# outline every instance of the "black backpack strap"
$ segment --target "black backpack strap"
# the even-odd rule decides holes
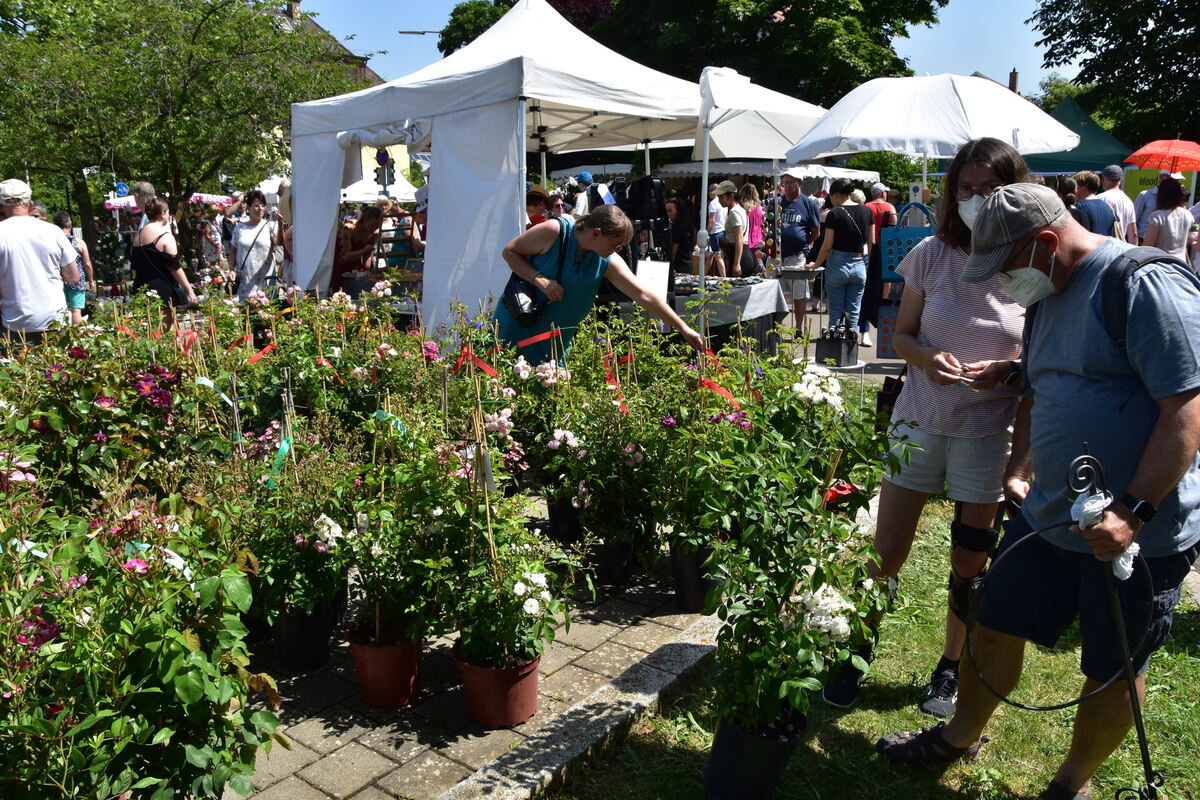
[[[1101,276],[1101,289],[1102,319],[1106,329],[1120,350],[1124,353],[1130,288],[1134,274],[1143,267],[1153,263],[1170,265],[1191,275],[1191,271],[1187,264],[1157,248],[1144,246],[1130,249],[1111,262]]]

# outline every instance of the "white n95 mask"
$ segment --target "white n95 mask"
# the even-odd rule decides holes
[[[999,274],[1004,291],[1018,304],[1027,308],[1053,293],[1052,276],[1057,254],[1052,253],[1049,276],[1032,266],[1037,247],[1035,239],[1027,267]]]
[[[968,200],[959,202],[957,207],[960,218],[969,230],[973,230],[974,223],[984,202],[985,199],[974,193]]]

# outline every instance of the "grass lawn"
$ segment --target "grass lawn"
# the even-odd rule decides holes
[[[915,710],[918,693],[939,655],[943,636],[950,505],[931,502],[922,521],[922,534],[903,575],[898,607],[885,623],[878,655],[857,706],[847,712],[831,709],[816,699],[810,711],[810,730],[792,759],[778,795],[779,800],[835,800],[855,798],[1035,798],[1053,774],[1070,740],[1073,711],[1035,713],[1002,706],[987,730],[992,740],[977,763],[955,765],[943,772],[892,767],[874,753],[874,742],[884,733],[932,724]],[[574,770],[565,785],[549,792],[553,800],[702,800],[703,774],[716,720],[711,704],[714,671],[709,665],[657,715],[637,724],[622,747]],[[1200,778],[1195,771],[1200,750],[1200,611],[1186,599],[1177,612],[1172,639],[1152,657],[1146,718],[1155,768],[1166,772],[1166,796],[1200,800]],[[1015,699],[1036,705],[1068,700],[1079,687],[1077,638],[1070,634],[1055,652],[1031,648]],[[1141,769],[1136,738],[1132,730],[1121,748],[1103,765],[1094,782],[1093,798],[1111,798],[1119,787],[1141,784]]]

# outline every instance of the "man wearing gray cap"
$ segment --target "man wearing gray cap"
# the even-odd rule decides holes
[[[9,179],[0,182],[0,315],[6,335],[35,344],[51,323],[57,320],[66,323],[68,316],[64,287],[64,278],[69,284],[78,282],[77,252],[59,227],[33,217],[30,187],[24,181]]]
[[[1138,243],[1137,217],[1133,202],[1123,190],[1121,186],[1125,177],[1123,169],[1118,165],[1110,165],[1101,171],[1100,175],[1103,191],[1099,193],[1098,198],[1103,200],[1109,205],[1117,219],[1118,228],[1127,243]]]
[[[1166,640],[1182,582],[1197,554],[1200,532],[1200,334],[1193,322],[1200,314],[1200,280],[1178,260],[1149,248],[1139,248],[1087,231],[1068,214],[1054,190],[1030,183],[1000,187],[982,206],[973,229],[971,254],[961,277],[967,282],[982,282],[999,272],[1005,291],[1028,309],[1022,367],[1028,384],[1017,419],[1005,483],[1006,498],[1021,505],[1021,513],[1009,521],[975,618],[971,656],[965,657],[956,712],[951,722],[924,731],[889,734],[878,742],[879,751],[896,763],[923,764],[975,757],[984,742],[983,729],[1000,701],[980,683],[976,669],[996,691],[1006,695],[1018,684],[1026,640],[1050,647],[1078,617],[1082,644],[1083,695],[1096,690],[1124,668],[1103,572],[1136,541],[1147,566],[1137,565],[1132,580],[1117,582],[1141,696],[1149,654]],[[1127,685],[1119,680],[1078,706],[1071,748],[1040,800],[1086,798],[1094,772],[1122,741],[1133,721]],[[1081,531],[1069,523],[1075,493],[1068,487],[1068,471],[1085,444],[1106,470],[1107,487],[1115,498],[1097,525]],[[1014,369],[1000,361],[974,382],[977,387],[989,385]],[[1041,534],[1014,546],[1035,529]]]

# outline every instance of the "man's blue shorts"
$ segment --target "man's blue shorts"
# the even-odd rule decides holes
[[[1092,554],[1064,550],[1036,535],[1005,556],[1013,545],[1033,529],[1023,515],[1005,523],[1005,535],[997,549],[995,566],[988,572],[985,590],[974,620],[993,629],[1050,648],[1078,616],[1082,643],[1081,670],[1088,678],[1104,682],[1122,668],[1121,649],[1117,637],[1104,571],[1111,569],[1110,564],[1098,561]],[[1149,655],[1165,641],[1171,629],[1174,608],[1179,601],[1182,582],[1197,557],[1199,544],[1171,556],[1135,560],[1135,572],[1128,581],[1116,581],[1129,642],[1137,674],[1146,672]],[[1147,583],[1147,566],[1153,586],[1153,597]]]

